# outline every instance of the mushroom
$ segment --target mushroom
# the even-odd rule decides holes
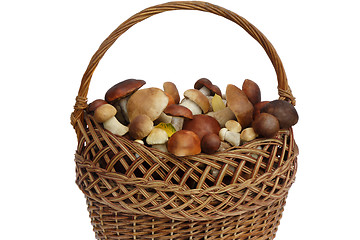
[[[117,111],[115,107],[109,104],[103,104],[96,109],[94,113],[94,117],[95,121],[99,123],[103,123],[104,128],[111,132],[112,133],[117,135],[122,136],[127,133],[129,129],[118,121],[115,117]]]
[[[95,110],[100,106],[108,103],[105,100],[101,99],[97,99],[95,100],[88,105],[86,110],[88,113],[93,115]]]
[[[266,104],[270,102],[271,101],[261,101],[263,102],[256,103],[254,106],[253,119],[255,120],[260,114],[261,110]]]
[[[244,128],[250,126],[251,123],[253,119],[253,106],[243,91],[234,85],[230,84],[228,84],[226,89],[227,103],[228,107],[232,110],[241,126]]]
[[[241,132],[240,136],[240,140],[241,138],[242,143],[248,142],[254,140],[258,135],[254,130],[252,127],[249,127],[245,129]]]
[[[230,120],[225,123],[225,127],[230,131],[239,133],[240,131],[241,133],[242,128],[239,122],[238,122],[234,120]]]
[[[206,96],[198,90],[196,89],[189,89],[184,92],[184,97],[185,97],[180,104],[181,105],[186,107],[189,108],[193,115],[196,115],[209,112],[210,104]]]
[[[279,120],[280,128],[283,129],[287,129],[296,124],[298,121],[299,116],[294,106],[290,103],[286,101],[282,100],[274,100],[265,105],[261,110],[261,112],[263,112],[268,113],[273,115]]]
[[[121,120],[119,121],[124,121],[128,123],[129,121],[127,110],[127,107],[126,107],[129,97],[146,83],[144,80],[128,79],[114,85],[106,92],[105,96],[105,100],[109,103],[113,105],[114,105],[118,112],[117,117]]]
[[[233,146],[239,146],[240,144],[240,133],[232,132],[227,129],[228,128],[222,128],[219,133],[219,136],[221,141],[225,141],[229,143]]]
[[[212,154],[216,152],[219,148],[221,144],[221,141],[218,134],[212,133],[208,133],[210,134],[206,134],[201,140],[201,148],[202,152],[209,154]]]
[[[132,94],[129,99],[127,105],[128,114],[130,122],[137,116],[143,114],[148,116],[152,121],[156,120],[167,106],[169,101],[169,99],[165,93],[161,89],[152,87],[153,88],[149,88],[141,89]]]
[[[177,156],[185,156],[199,154],[201,151],[201,144],[198,135],[191,131],[185,130],[181,130],[176,132],[169,138],[167,146],[169,152]]]
[[[156,145],[165,144],[168,140],[168,135],[166,131],[160,128],[155,128],[157,127],[153,128],[149,134],[146,139],[146,143],[150,145]]]
[[[154,126],[153,122],[147,115],[141,114],[137,116],[130,122],[129,127],[129,134],[132,138],[137,139],[142,139],[146,137],[150,133]]]
[[[206,115],[210,116],[216,119],[220,125],[220,127],[225,127],[225,123],[230,120],[235,120],[236,118],[236,117],[232,110],[228,107],[227,107],[223,109],[215,112],[208,112]]]
[[[260,113],[258,117],[256,118],[252,124],[252,126],[255,132],[260,135],[266,138],[271,138],[275,136],[278,131],[279,131],[280,127],[278,119],[274,116],[268,113]]]
[[[180,102],[180,98],[178,90],[175,84],[171,82],[164,82],[163,85],[164,92],[169,94],[174,100],[175,104],[178,104]]]
[[[176,131],[181,130],[184,122],[184,119],[193,119],[193,115],[191,111],[187,108],[183,106],[176,104],[174,104],[169,106],[164,109],[164,113],[167,115],[172,116],[171,122],[170,123],[172,124]]]
[[[212,96],[215,94],[222,96],[222,94],[220,88],[217,86],[212,84],[212,83],[209,79],[205,78],[200,78],[194,85],[194,89],[196,89],[203,93],[206,96]]]
[[[247,79],[245,79],[242,86],[242,90],[246,95],[251,103],[254,105],[257,103],[261,102],[261,92],[259,87],[254,81]]]
[[[192,131],[198,135],[200,139],[200,140],[207,134],[212,133],[219,134],[220,128],[221,130],[219,123],[213,117],[206,115],[200,114],[202,115],[195,115],[194,114],[193,119],[186,119],[184,122],[183,126],[183,130],[187,130]]]

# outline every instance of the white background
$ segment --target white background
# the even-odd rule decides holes
[[[83,195],[75,184],[75,171],[74,154],[76,146],[76,135],[70,123],[70,117],[82,76],[92,55],[101,43],[118,25],[137,12],[147,7],[164,2],[159,0],[109,1],[80,0],[74,1],[35,1],[1,1],[0,6],[0,82],[1,113],[0,176],[0,219],[1,239],[67,239],[88,240],[94,238]],[[357,1],[314,1],[306,0],[298,2],[281,0],[257,1],[224,0],[211,2],[222,6],[243,16],[263,32],[275,47],[284,64],[293,93],[297,100],[297,107],[300,117],[299,123],[294,127],[295,137],[300,149],[299,164],[296,182],[291,189],[276,240],[332,239],[360,240],[359,225],[359,177],[360,167],[359,142],[359,95],[360,39],[359,35],[360,17]],[[236,24],[215,15],[194,11],[176,11],[155,16],[133,27],[119,39],[103,58],[95,72],[90,86],[89,101],[103,97],[105,91],[119,81],[129,78],[145,79],[148,86],[161,86],[164,81],[174,81],[181,91],[191,87],[198,78],[207,77],[223,89],[230,83],[240,85],[246,77],[258,83],[262,90],[264,100],[277,99],[276,76],[269,60],[261,47]]]

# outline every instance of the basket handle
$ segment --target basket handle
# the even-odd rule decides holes
[[[174,10],[197,10],[212,13],[228,19],[234,22],[240,26],[262,46],[270,59],[277,74],[279,99],[290,101],[295,106],[295,99],[288,84],[286,74],[282,63],[275,49],[266,37],[254,26],[245,19],[233,12],[219,6],[210,3],[198,1],[175,1],[153,6],[145,9],[134,15],[124,22],[107,37],[100,46],[91,59],[89,64],[83,76],[74,107],[74,111],[71,115],[71,123],[75,128],[77,121],[81,121],[83,111],[87,106],[87,97],[89,86],[93,73],[101,59],[106,52],[119,37],[131,27],[137,23],[142,21],[154,15],[164,12]]]

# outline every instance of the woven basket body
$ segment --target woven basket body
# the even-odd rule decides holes
[[[210,155],[205,154],[183,157],[178,157],[134,142],[124,137],[117,136],[105,130],[86,113],[87,102],[86,98],[91,77],[101,58],[119,36],[136,23],[161,12],[180,9],[205,11],[222,16],[236,23],[248,32],[266,51],[277,73],[280,98],[295,103],[289,87],[282,64],[274,48],[262,33],[244,19],[232,12],[210,3],[198,2],[172,2],[148,8],[130,18],[118,27],[103,43],[93,57],[84,75],[71,119],[78,138],[78,147],[75,154],[76,170],[76,182],[86,197],[92,225],[97,239],[265,239],[274,239],[280,221],[289,189],[294,181],[297,167],[297,149],[294,139],[292,129],[282,130],[273,139],[257,139],[239,147],[235,147]]]

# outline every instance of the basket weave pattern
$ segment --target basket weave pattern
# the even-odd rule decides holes
[[[92,74],[102,57],[119,36],[136,23],[158,13],[171,10],[199,10],[213,13],[227,18],[241,26],[264,47],[277,73],[280,99],[285,99],[295,104],[294,98],[291,93],[282,64],[272,45],[256,28],[238,15],[220,7],[205,2],[171,2],[146,9],[130,18],[118,27],[103,43],[93,57],[84,75],[71,119],[78,138],[78,147],[75,155],[76,169],[76,182],[86,197],[91,220],[97,239],[267,239],[274,239],[289,189],[294,181],[297,167],[297,149],[294,139],[292,129],[282,130],[273,139],[257,139],[239,147],[235,147],[211,155],[199,154],[194,156],[178,157],[134,142],[123,137],[116,136],[105,130],[85,111],[87,104],[87,94]]]

